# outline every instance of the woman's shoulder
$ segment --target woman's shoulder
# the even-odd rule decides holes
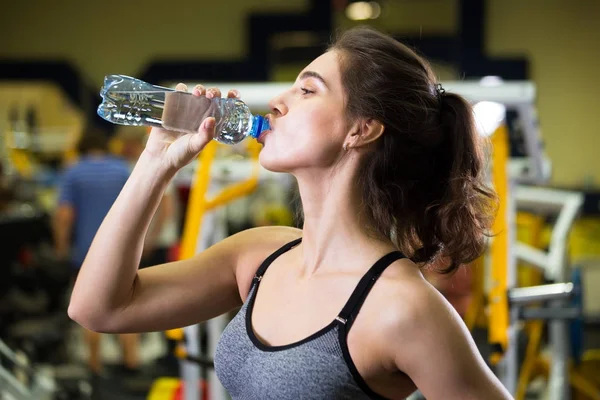
[[[302,231],[296,228],[284,226],[266,226],[248,229],[233,235],[227,239],[230,248],[237,253],[236,272],[236,277],[240,291],[244,294],[248,293],[250,288],[253,277],[262,262],[272,254],[285,245],[302,237]]]
[[[232,251],[236,252],[238,256],[243,262],[239,263],[242,268],[249,264],[251,269],[255,262],[247,262],[253,260],[263,260],[283,246],[301,237],[302,231],[293,227],[281,226],[265,226],[244,230],[231,236],[225,240]]]
[[[508,399],[508,395],[486,366],[465,324],[452,306],[439,291],[422,277],[413,276],[393,281],[393,276],[383,280],[381,294],[387,308],[381,312],[370,332],[365,332],[364,336],[369,338],[375,351],[382,355],[382,361],[389,370],[404,372],[427,395],[433,397],[448,393],[447,398],[481,398]]]
[[[414,327],[441,313],[446,314],[453,309],[449,302],[442,295],[423,275],[417,266],[408,259],[398,261],[382,274],[381,279],[382,283],[379,295],[379,300],[390,304],[390,319],[394,324],[392,328],[405,330]]]
[[[301,238],[302,234],[302,230],[293,227],[283,226],[265,226],[248,229],[240,232],[233,236],[238,240],[247,244],[267,250],[273,248],[274,251],[288,243]]]
[[[428,282],[416,266],[409,260],[400,260],[382,274],[380,281],[380,290],[374,291],[376,293],[371,304],[372,310],[380,310],[374,316],[378,321],[371,321],[373,325],[379,327],[374,333],[382,343],[388,343],[392,340],[397,343],[413,343],[436,337],[441,341],[456,335],[456,330],[461,331],[464,325],[460,317],[453,307],[435,287]]]

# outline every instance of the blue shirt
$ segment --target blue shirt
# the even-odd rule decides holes
[[[74,208],[75,216],[73,231],[72,262],[77,269],[81,266],[97,231],[103,220],[122,189],[129,176],[129,169],[127,164],[122,160],[109,156],[98,156],[96,157],[84,157],[76,164],[65,171],[60,188],[59,205],[69,205]]]

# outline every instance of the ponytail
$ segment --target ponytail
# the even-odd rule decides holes
[[[447,93],[438,85],[429,64],[408,47],[389,37],[370,28],[357,28],[343,32],[330,49],[340,52],[342,80],[347,97],[347,113],[350,119],[363,117],[375,119],[385,126],[385,131],[374,147],[372,153],[364,155],[358,174],[357,186],[362,192],[362,220],[375,237],[391,239],[397,248],[417,263],[439,265],[438,261],[451,262],[440,270],[446,273],[454,272],[461,264],[470,262],[481,254],[493,220],[496,201],[495,193],[485,185],[483,143],[475,128],[473,112],[469,103],[457,94]]]
[[[431,230],[431,245],[439,249],[438,255],[451,263],[440,271],[447,273],[453,272],[462,264],[473,261],[483,252],[495,213],[496,199],[495,192],[488,187],[484,180],[485,167],[484,162],[484,140],[477,132],[471,105],[461,96],[451,93],[440,95],[440,129],[444,144],[440,147],[442,161],[438,164],[436,181],[444,188],[439,198],[432,198],[427,212],[433,212],[433,226],[427,228]]]

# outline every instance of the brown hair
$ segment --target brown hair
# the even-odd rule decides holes
[[[363,158],[358,181],[362,191],[362,201],[368,224],[377,235],[392,239],[397,247],[417,263],[432,264],[445,261],[446,267],[440,270],[446,273],[453,272],[462,264],[472,261],[482,253],[493,218],[496,202],[495,193],[485,185],[483,174],[485,169],[483,143],[475,128],[473,112],[469,103],[459,95],[441,90],[429,64],[412,50],[394,39],[371,28],[362,27],[349,30],[342,34],[329,49],[340,53],[342,81],[347,95],[347,114],[350,120],[361,118],[373,118],[385,126],[384,133],[374,146],[374,152]]]
[[[77,151],[82,155],[86,155],[93,151],[97,151],[108,152],[109,148],[109,139],[107,134],[101,130],[94,127],[87,127],[84,131],[82,135],[79,139],[77,145]]]

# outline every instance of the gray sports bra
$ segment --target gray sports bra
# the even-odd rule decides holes
[[[349,331],[364,301],[380,274],[393,262],[405,256],[399,252],[389,253],[374,264],[361,280],[338,316],[328,325],[319,331],[300,341],[285,346],[266,346],[255,335],[251,325],[253,305],[262,277],[267,269],[275,259],[300,243],[302,239],[297,239],[281,248],[266,259],[256,273],[246,302],[224,331],[217,346],[214,363],[217,376],[233,400],[262,400],[275,399],[279,400],[322,399],[332,400],[351,399],[356,400],[385,398],[372,391],[361,377],[350,356],[346,339]]]

